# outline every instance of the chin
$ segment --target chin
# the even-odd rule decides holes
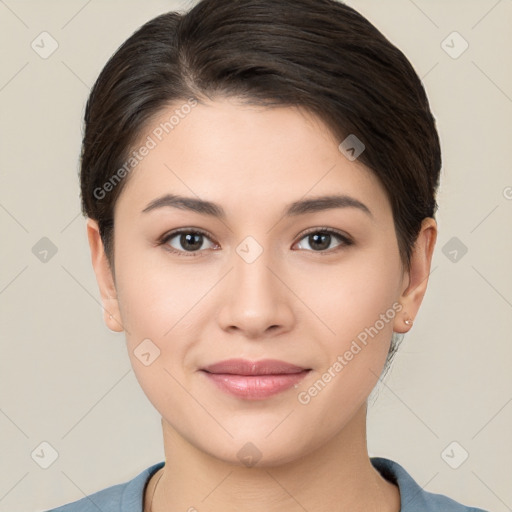
[[[321,444],[321,439],[315,443],[311,440],[305,444],[304,438],[300,441],[295,440],[290,434],[289,427],[280,434],[269,434],[275,426],[257,434],[249,427],[245,430],[239,430],[234,437],[227,439],[227,435],[220,438],[204,438],[193,443],[197,448],[220,461],[240,467],[256,467],[260,468],[280,466],[301,458]]]

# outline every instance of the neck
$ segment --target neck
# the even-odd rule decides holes
[[[344,428],[321,446],[295,460],[280,465],[247,467],[218,459],[192,445],[162,418],[166,465],[152,477],[146,492],[145,509],[154,512],[207,510],[211,512],[260,511],[279,512],[303,509],[317,512],[350,511],[369,511],[396,512],[400,511],[400,498],[398,488],[384,479],[372,465],[367,455],[366,428],[366,405],[364,405]]]

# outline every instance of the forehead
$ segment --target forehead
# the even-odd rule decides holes
[[[136,151],[145,145],[150,147],[131,172],[115,210],[129,208],[141,211],[148,202],[165,193],[172,193],[203,198],[224,204],[228,214],[231,206],[233,213],[269,205],[282,206],[303,197],[331,194],[345,194],[365,202],[378,203],[387,202],[386,194],[376,176],[357,160],[350,161],[337,149],[340,143],[320,119],[305,110],[294,107],[267,108],[249,105],[230,99],[221,99],[181,110],[183,103],[170,106],[160,112],[143,130],[135,147]]]

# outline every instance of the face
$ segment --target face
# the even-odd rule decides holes
[[[393,330],[400,331],[409,275],[402,270],[390,203],[378,179],[356,160],[350,162],[338,149],[339,142],[316,117],[294,108],[264,109],[224,99],[197,105],[167,133],[154,130],[172,116],[176,106],[168,109],[141,135],[142,144],[151,138],[155,144],[132,172],[115,206],[115,304],[110,306],[116,325],[126,332],[127,347],[137,380],[169,429],[194,446],[222,460],[240,464],[239,450],[249,441],[258,449],[264,463],[271,465],[293,460],[315,449],[342,431],[361,409],[383,370]],[[279,360],[304,370],[289,376],[245,377],[208,374],[203,368],[228,359]],[[170,195],[214,203],[202,206],[170,201]],[[339,196],[337,202],[315,201],[324,196]]]

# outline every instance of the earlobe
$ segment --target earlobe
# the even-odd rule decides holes
[[[112,273],[108,259],[104,250],[104,246],[100,235],[97,221],[92,219],[87,219],[87,233],[91,255],[91,260],[100,292],[101,298],[103,305],[103,313],[104,321],[109,330],[116,332],[122,332],[124,329],[122,324],[114,279]]]
[[[437,222],[431,217],[423,219],[422,225],[411,254],[410,267],[408,274],[408,281],[404,288],[400,297],[399,301],[402,306],[402,314],[397,316],[394,323],[394,331],[398,333],[405,333],[409,331],[418,312],[427,288],[433,253],[437,236]]]

